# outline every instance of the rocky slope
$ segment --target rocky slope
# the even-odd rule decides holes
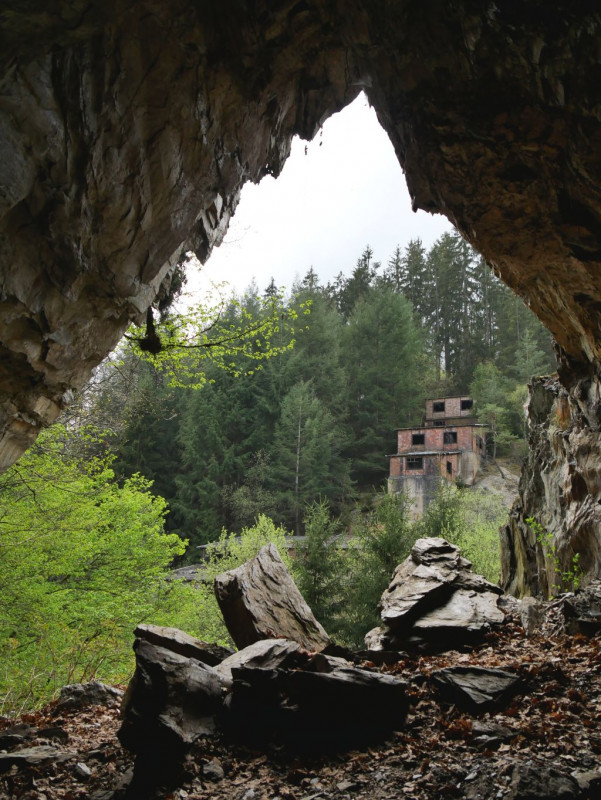
[[[161,796],[177,800],[347,800],[352,798],[426,800],[442,796],[462,800],[546,800],[549,796],[583,800],[599,796],[601,775],[598,771],[601,743],[598,722],[601,689],[599,641],[549,635],[526,638],[518,624],[510,624],[476,648],[437,656],[409,656],[383,669],[411,682],[411,711],[405,727],[382,744],[342,753],[302,758],[280,747],[261,750],[233,745],[220,737],[200,741],[188,758],[181,786]],[[120,800],[132,777],[132,759],[115,737],[120,724],[118,707],[92,706],[79,709],[52,705],[37,713],[14,720],[0,720],[0,742],[16,724],[24,726],[22,747],[50,747],[55,756],[41,763],[13,765],[0,775],[0,796],[28,800]],[[516,673],[524,680],[524,694],[498,711],[468,712],[441,700],[430,677],[433,671],[451,666],[501,667]]]

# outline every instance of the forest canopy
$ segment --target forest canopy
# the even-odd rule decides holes
[[[342,273],[324,286],[311,268],[284,298],[273,282],[261,293],[254,285],[243,298],[233,299],[222,313],[222,320],[242,319],[256,326],[275,301],[282,324],[269,329],[269,348],[279,354],[249,367],[245,352],[232,352],[227,369],[209,358],[203,362],[203,388],[192,392],[150,359],[142,364],[127,350],[117,365],[111,360],[97,373],[98,390],[92,401],[94,417],[114,432],[107,444],[115,455],[114,470],[122,478],[139,473],[153,481],[154,490],[168,502],[167,529],[177,531],[194,546],[216,539],[223,527],[237,532],[264,513],[296,533],[303,533],[303,509],[310,503],[326,500],[336,515],[349,513],[358,501],[384,486],[397,427],[419,424],[426,396],[473,393],[481,419],[496,433],[491,453],[521,456],[527,381],[531,375],[553,371],[554,361],[549,334],[519,298],[497,279],[487,263],[457,234],[446,233],[427,251],[418,239],[396,249],[386,264],[377,263],[367,246],[348,277]]]

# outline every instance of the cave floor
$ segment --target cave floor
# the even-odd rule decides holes
[[[601,797],[601,776],[579,795],[561,794],[562,776],[574,776],[584,785],[601,761],[601,638],[563,635],[525,637],[522,627],[510,621],[499,632],[491,633],[482,645],[462,652],[452,651],[440,655],[411,657],[381,669],[405,677],[411,684],[412,707],[404,728],[376,746],[348,752],[320,756],[294,755],[274,745],[267,752],[229,744],[219,737],[200,742],[187,760],[184,779],[177,789],[156,795],[179,800],[315,800],[319,798],[402,798],[424,800],[433,798],[508,799],[579,796],[585,798]],[[131,776],[132,760],[118,743],[119,709],[96,706],[78,711],[59,713],[53,703],[36,713],[18,719],[32,726],[62,728],[69,736],[59,747],[69,755],[65,761],[39,767],[12,767],[0,777],[0,797],[33,800],[118,800]],[[472,715],[440,703],[428,678],[430,671],[452,665],[498,667],[517,672],[524,680],[525,690],[499,712]],[[16,719],[0,721],[0,728],[15,725]],[[49,744],[41,740],[27,744]]]

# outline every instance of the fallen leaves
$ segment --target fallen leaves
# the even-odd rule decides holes
[[[403,662],[385,667],[388,673],[401,675],[410,682],[411,710],[404,728],[380,746],[323,757],[300,758],[276,746],[266,753],[230,746],[220,738],[203,740],[187,760],[184,784],[166,796],[176,800],[337,800],[348,798],[426,800],[433,798],[509,798],[510,777],[521,763],[557,770],[567,775],[596,770],[601,752],[601,641],[582,637],[525,638],[520,627],[509,624],[503,631],[490,635],[483,647],[428,656],[403,657]],[[22,722],[35,731],[27,746],[51,745],[74,753],[65,763],[25,767],[12,767],[0,777],[0,797],[23,800],[119,800],[131,775],[131,760],[115,737],[120,723],[117,709],[98,706],[56,714],[52,705],[40,712],[23,716],[18,720],[0,720],[0,734]],[[501,668],[519,675],[527,684],[526,693],[498,713],[471,715],[439,702],[429,678],[431,671],[457,665]]]

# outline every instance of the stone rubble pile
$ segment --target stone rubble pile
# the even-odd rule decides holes
[[[491,627],[504,623],[505,615],[497,604],[503,590],[471,571],[471,563],[460,555],[459,548],[441,538],[422,538],[415,543],[408,558],[396,568],[389,586],[382,596],[380,603],[382,625],[366,634],[366,646],[373,650],[425,649],[430,650],[443,650],[477,642]]]

